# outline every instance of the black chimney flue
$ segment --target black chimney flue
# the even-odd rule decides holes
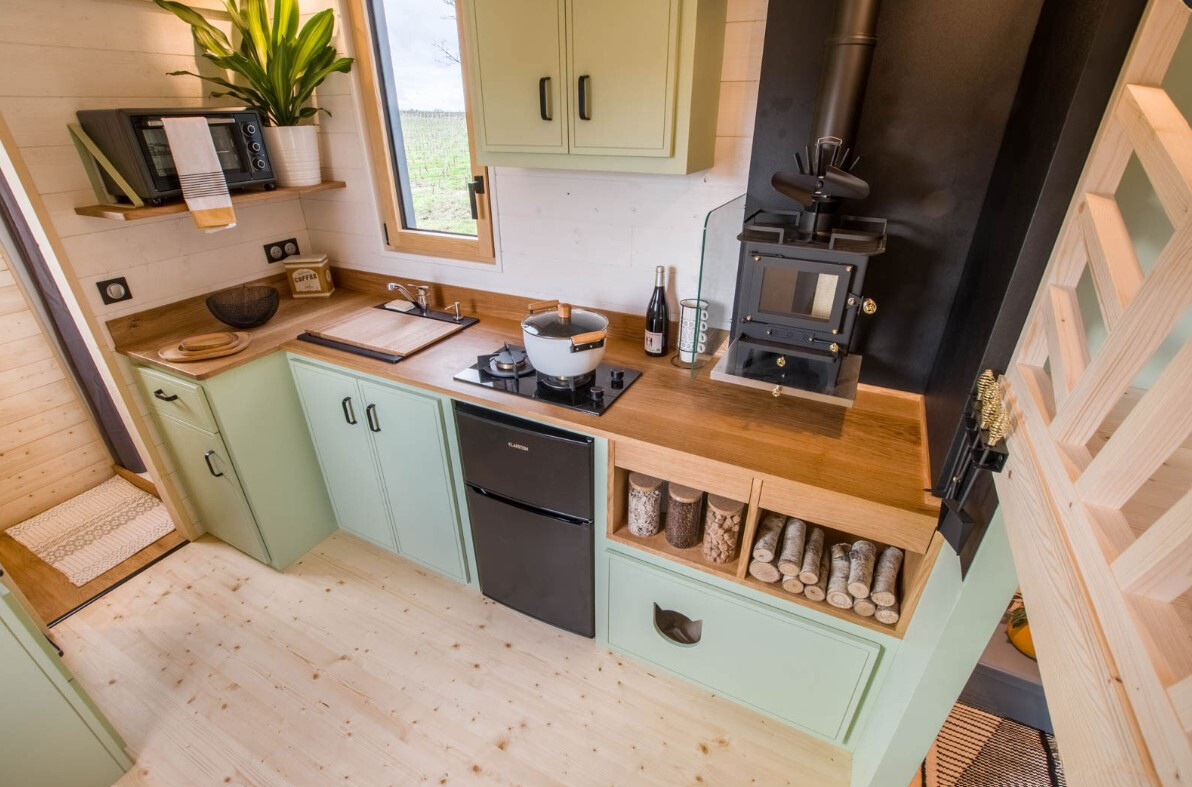
[[[855,148],[855,139],[876,41],[876,29],[880,0],[838,0],[832,31],[825,44],[825,64],[820,83],[809,143],[811,150],[815,150],[820,140],[826,138],[840,139],[840,153]]]

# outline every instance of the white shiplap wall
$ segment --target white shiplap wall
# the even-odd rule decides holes
[[[445,282],[531,297],[560,298],[614,310],[642,312],[652,287],[654,266],[662,263],[672,269],[671,297],[694,297],[699,271],[703,220],[708,211],[745,191],[758,88],[766,6],[765,0],[729,0],[714,168],[686,176],[669,176],[505,168],[492,168],[491,175],[498,254],[497,266],[429,259],[385,251],[370,172],[371,167],[361,129],[355,75],[335,76],[320,89],[319,102],[334,114],[320,119],[325,175],[349,182],[346,190],[316,193],[302,200],[308,232],[316,250],[328,252],[341,265],[403,277]],[[731,300],[733,274],[720,277],[723,290],[712,298],[726,304]],[[340,47],[350,47],[347,36],[340,35]],[[303,11],[315,10],[304,2]]]
[[[269,274],[262,247],[263,242],[296,236],[305,250],[310,247],[301,206],[296,199],[237,210],[239,227],[212,235],[197,230],[189,216],[167,217],[128,224],[78,216],[73,209],[96,201],[65,126],[80,108],[201,106],[206,91],[196,78],[167,76],[167,72],[180,69],[197,70],[203,61],[197,58],[189,28],[148,0],[0,0],[0,112],[13,135],[17,149],[8,153],[23,159],[51,216],[52,231],[58,234],[96,315],[105,320]],[[104,307],[94,282],[120,275],[127,277],[134,299]],[[174,473],[155,433],[165,473]],[[131,382],[132,368],[122,360],[120,372]],[[134,404],[144,416],[146,404],[138,397]],[[111,344],[106,332],[97,340]]]
[[[296,199],[237,210],[238,227],[210,235],[196,229],[189,216],[167,217],[128,224],[78,216],[73,208],[96,201],[65,126],[79,109],[114,107],[199,106],[206,91],[196,78],[167,76],[168,71],[199,67],[189,28],[148,0],[0,0],[0,109],[51,217],[54,226],[98,316],[105,320],[268,274],[262,246],[265,241],[297,236],[304,249],[309,247],[301,205]],[[94,282],[120,275],[126,276],[135,299],[104,307]]]

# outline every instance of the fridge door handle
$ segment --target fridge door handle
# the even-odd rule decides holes
[[[534,514],[559,521],[568,524],[579,526],[589,526],[593,523],[589,520],[546,509],[539,508],[468,483],[468,488],[482,496],[503,504]]]

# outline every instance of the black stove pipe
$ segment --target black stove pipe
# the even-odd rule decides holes
[[[825,137],[840,138],[840,153],[853,148],[876,41],[876,29],[880,0],[837,0],[832,30],[825,43],[825,64],[818,90],[816,108],[811,128],[810,149],[814,151],[819,140]]]

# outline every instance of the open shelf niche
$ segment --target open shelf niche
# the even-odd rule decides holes
[[[619,441],[610,446],[610,473],[608,539],[675,562],[799,606],[812,608],[822,613],[886,635],[901,638],[906,631],[943,541],[942,535],[934,532],[910,535],[900,529],[881,537],[881,522],[867,528],[832,526],[841,524],[829,516],[823,516],[823,506],[801,505],[799,490],[793,489],[793,482],[756,475],[747,470],[645,444]],[[898,578],[900,619],[890,626],[868,617],[784,590],[780,583],[769,584],[747,574],[760,519],[769,512],[805,520],[809,527],[819,527],[825,532],[825,551],[836,543],[851,543],[861,538],[874,542],[879,552],[889,545],[898,546],[905,554]],[[685,550],[670,546],[665,537],[666,484],[671,482],[746,504],[735,560],[725,563],[713,563],[704,558],[701,542]],[[663,524],[655,535],[644,538],[633,535],[628,528],[629,475],[635,472],[663,480]]]

